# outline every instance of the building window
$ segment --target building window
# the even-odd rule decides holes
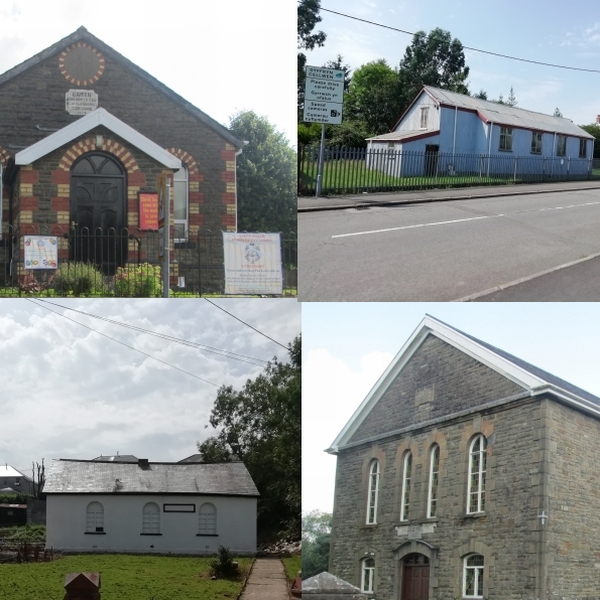
[[[142,533],[147,534],[160,534],[160,510],[158,505],[154,503],[147,503],[143,508],[143,520]]]
[[[562,135],[558,135],[557,138],[557,156],[566,156],[566,145],[567,137]]]
[[[174,173],[174,178],[173,182],[174,188],[174,238],[175,242],[182,242],[187,241],[188,223],[188,196],[189,198],[188,171],[183,163],[181,169]]]
[[[92,502],[87,506],[86,521],[86,533],[104,533],[104,512],[102,504],[98,502]]]
[[[500,131],[499,150],[512,151],[512,128],[506,127],[501,127]]]
[[[20,486],[20,478],[15,478],[14,485],[16,486]]]
[[[428,116],[429,108],[427,107],[423,107],[421,108],[420,117],[420,128],[422,129],[426,129],[428,125]]]
[[[485,511],[485,494],[486,472],[486,451],[487,445],[486,438],[482,435],[477,435],[471,444],[469,454],[469,470],[468,509],[467,513],[476,513]]]
[[[583,139],[579,139],[579,157],[582,158],[586,158],[587,154],[587,140]]]
[[[374,593],[374,581],[375,563],[374,559],[369,558],[362,561],[361,589],[362,592],[367,593]]]
[[[431,451],[430,460],[429,485],[427,514],[428,518],[433,518],[437,516],[438,487],[439,479],[439,461],[440,449],[438,445],[435,445]]]
[[[542,154],[542,132],[532,132],[531,151],[532,154]]]
[[[464,558],[463,579],[463,597],[468,598],[483,598],[483,583],[484,557],[480,555],[471,555]]]
[[[408,452],[404,459],[403,483],[402,486],[402,502],[400,520],[405,521],[409,519],[410,496],[411,479],[412,469],[412,453]]]
[[[369,474],[368,506],[367,509],[367,524],[376,524],[378,498],[379,478],[380,473],[379,468],[379,463],[375,458],[371,464]]]
[[[200,506],[199,513],[199,534],[204,535],[217,535],[217,530],[216,507],[210,503],[205,503]]]

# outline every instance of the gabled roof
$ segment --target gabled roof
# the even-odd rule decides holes
[[[484,122],[525,129],[560,134],[589,139],[595,138],[568,119],[554,116],[475,98],[470,96],[425,85],[394,127],[395,130],[420,96],[424,93],[434,100],[437,105],[442,106],[462,109],[477,113]]]
[[[326,594],[361,595],[361,590],[355,586],[327,572],[322,572],[303,581],[302,586],[302,590],[303,594]]]
[[[13,477],[31,479],[16,469],[9,465],[5,464],[6,465],[0,465],[0,477]]]
[[[182,494],[240,496],[257,497],[259,494],[256,487],[243,463],[217,463],[213,464],[191,463],[170,463],[152,462],[141,464],[137,462],[128,463],[61,459],[53,461],[47,475],[43,492],[49,494],[79,494],[83,493],[108,494]]]
[[[16,154],[15,159],[15,165],[28,165],[84,134],[99,126],[104,126],[168,168],[177,170],[181,168],[181,161],[146,137],[104,109],[98,108],[63,128]]]
[[[427,314],[395,357],[327,451],[335,454],[348,443],[358,428],[388,388],[398,376],[404,367],[429,335],[433,335],[461,351],[522,387],[525,394],[533,397],[548,393],[577,408],[600,417],[600,398],[520,359],[442,322]]]
[[[158,80],[89,32],[83,25],[73,33],[20,64],[0,75],[0,86],[20,74],[66,48],[75,42],[82,41],[89,43],[105,55],[124,66],[149,85],[169,98],[234,145],[240,149],[243,145],[243,141],[234,136],[227,128],[216,121],[162,83]]]

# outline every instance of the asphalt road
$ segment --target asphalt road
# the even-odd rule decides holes
[[[600,257],[600,218],[600,189],[582,190],[429,202],[424,204],[384,205],[299,213],[299,300],[306,301],[600,301]]]

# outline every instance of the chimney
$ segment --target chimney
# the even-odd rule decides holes
[[[600,115],[597,115],[596,122],[596,124],[600,124]]]

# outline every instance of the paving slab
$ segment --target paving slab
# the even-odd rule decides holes
[[[273,558],[258,558],[254,563],[245,589],[241,596],[240,600],[288,600],[289,596],[286,577],[281,560]]]

